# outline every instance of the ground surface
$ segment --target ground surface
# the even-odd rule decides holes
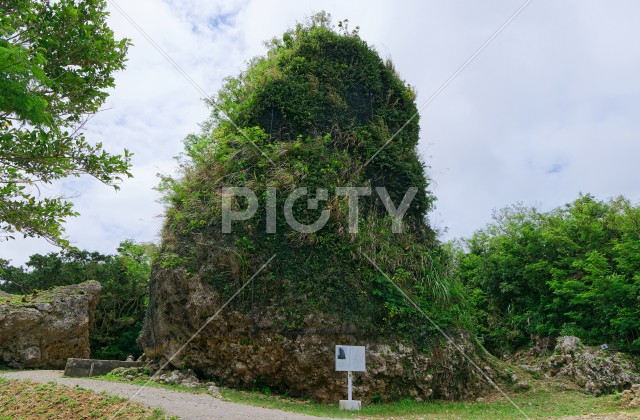
[[[52,383],[39,383],[31,381],[16,380],[0,378],[0,420],[27,420],[46,419],[53,420],[88,419],[105,420],[115,416],[120,420],[162,420],[167,419],[161,409],[156,408],[152,409],[146,406],[109,394],[99,394],[93,391],[80,388],[72,388]]]
[[[201,419],[276,419],[288,420],[309,419],[317,419],[319,418],[258,407],[249,406],[223,401],[206,394],[195,394],[179,392],[166,389],[146,387],[137,396],[132,397],[141,387],[131,384],[101,381],[79,378],[70,378],[62,377],[62,371],[35,370],[33,371],[21,371],[1,373],[0,377],[16,379],[26,379],[46,383],[51,381],[72,387],[77,385],[87,389],[91,389],[100,392],[105,391],[110,394],[126,398],[133,397],[132,400],[149,406],[162,408],[168,416],[177,416],[182,419],[196,420]]]
[[[182,392],[176,389],[160,388],[156,386],[144,388],[133,400],[144,405],[161,408],[167,416],[174,416],[184,419],[322,419],[340,417],[356,418],[439,419],[517,419],[525,417],[510,405],[498,398],[488,398],[483,402],[453,402],[435,401],[427,403],[416,403],[412,401],[404,401],[389,405],[381,404],[367,404],[360,413],[350,413],[338,410],[337,405],[315,404],[308,402],[269,397],[259,393],[224,389],[225,399],[231,399],[240,403],[219,400],[205,393]],[[524,410],[530,418],[543,419],[556,418],[568,420],[580,419],[603,420],[640,419],[640,410],[629,410],[624,414],[613,396],[598,398],[571,390],[564,390],[556,384],[540,381],[546,389],[532,389],[526,392],[512,395],[516,404]],[[140,389],[140,384],[81,378],[64,378],[61,371],[15,371],[0,373],[0,377],[29,380],[46,383],[51,381],[71,387],[77,386],[126,398],[131,397]],[[280,408],[294,412],[283,411],[266,407]],[[316,416],[303,415],[302,411]],[[45,418],[36,416],[27,419]],[[149,418],[142,414],[139,418]]]

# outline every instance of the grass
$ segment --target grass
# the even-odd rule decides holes
[[[34,294],[29,294],[25,295],[4,293],[0,294],[0,305],[6,305],[12,307],[20,307],[34,304],[35,303],[51,303],[53,298],[56,294],[51,290],[46,290],[44,291],[39,291]]]
[[[107,419],[118,413],[117,419],[166,419],[165,413],[160,409],[152,409],[136,403],[127,403],[126,399],[106,394],[99,394],[79,387],[71,388],[50,383],[38,383],[0,378],[0,420],[13,419],[70,419],[74,418],[93,419]]]
[[[309,401],[255,391],[248,391],[219,387],[223,400],[232,402],[317,416],[343,418],[394,418],[453,419],[477,419],[481,418],[502,419],[511,419],[524,418],[520,411],[500,396],[486,397],[487,401],[475,402],[458,402],[438,401],[416,402],[408,400],[387,404],[363,404],[363,410],[356,413],[339,410],[337,402],[333,404],[320,404]],[[531,390],[510,395],[514,402],[531,418],[540,418],[597,413],[608,413],[622,411],[615,396],[594,397],[574,389],[568,389],[563,383],[544,381],[537,381]],[[204,388],[191,388],[178,385],[160,384],[150,381],[147,386],[164,388],[182,392],[199,393],[207,392]],[[147,379],[126,380],[114,375],[106,375],[95,379],[124,382],[140,385],[144,385]],[[640,414],[640,410],[627,410],[627,412]]]
[[[307,401],[303,402],[290,399],[264,395],[254,392],[221,389],[224,399],[234,402],[284,410],[319,416],[348,418],[367,417],[371,418],[380,417],[387,418],[394,417],[407,418],[458,419],[462,418],[475,419],[481,418],[502,419],[514,419],[523,417],[522,412],[505,400],[496,400],[489,402],[463,402],[431,401],[418,403],[411,400],[407,400],[389,404],[363,404],[363,410],[356,414],[339,410],[336,404],[318,404]],[[544,418],[544,417],[616,412],[620,411],[615,398],[611,396],[597,398],[574,391],[551,392],[539,390],[526,392],[512,399],[530,418]],[[640,414],[640,409],[634,411]]]

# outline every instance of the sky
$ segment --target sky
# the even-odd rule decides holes
[[[426,163],[437,207],[428,216],[445,240],[468,236],[491,221],[492,211],[520,202],[546,211],[576,199],[580,193],[590,193],[602,200],[622,194],[635,203],[640,202],[640,187],[637,161],[640,157],[640,24],[640,3],[632,0],[534,0],[461,72],[420,113],[421,136],[418,150]],[[124,180],[118,192],[90,178],[73,178],[45,189],[45,194],[70,196],[81,215],[66,222],[67,238],[78,248],[114,254],[121,240],[158,241],[164,213],[159,200],[157,173],[174,175],[184,136],[197,131],[210,112],[202,99],[219,91],[225,77],[237,75],[252,57],[266,53],[262,42],[279,35],[314,12],[325,10],[337,21],[349,18],[350,27],[360,26],[360,35],[385,58],[391,57],[400,76],[417,89],[419,107],[523,4],[524,0],[352,1],[293,1],[138,0],[131,2],[108,0],[109,24],[117,36],[132,39],[126,70],[116,74],[116,84],[103,109],[88,122],[86,133],[91,142],[103,142],[108,151],[119,153],[124,147],[133,152],[133,179]],[[22,265],[32,254],[58,250],[43,239],[18,239],[0,243],[0,257]],[[180,67],[178,71],[167,57]]]

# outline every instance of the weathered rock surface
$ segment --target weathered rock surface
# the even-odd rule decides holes
[[[528,372],[549,377],[564,378],[569,380],[593,395],[609,394],[631,388],[633,384],[640,383],[640,374],[634,366],[633,360],[626,354],[584,345],[579,338],[572,336],[564,336],[557,339],[534,337],[534,345],[531,350],[517,354],[510,361],[518,364]]]
[[[554,353],[546,362],[545,368],[550,372],[552,376],[569,378],[589,392],[595,395],[606,394],[630,388],[632,384],[640,382],[640,374],[634,371],[633,364],[621,353],[611,353],[594,348],[585,347],[577,337],[566,336],[558,339]]]
[[[68,357],[87,358],[89,354],[89,329],[92,324],[101,286],[97,281],[89,281],[77,285],[58,287],[48,291],[41,292],[37,295],[29,295],[24,297],[4,294],[0,297],[0,365],[12,368],[47,368],[64,369]]]
[[[170,363],[173,368],[191,367],[200,377],[213,378],[218,383],[234,387],[265,387],[297,397],[308,397],[320,402],[335,402],[346,397],[346,373],[335,371],[335,345],[366,345],[367,373],[354,373],[354,397],[366,401],[376,399],[387,400],[410,397],[418,400],[430,398],[461,399],[476,397],[487,385],[485,381],[452,343],[439,336],[433,336],[427,351],[419,351],[403,344],[399,340],[362,336],[351,326],[341,324],[336,315],[308,314],[304,319],[304,327],[294,333],[281,328],[280,316],[277,312],[246,314],[235,311],[227,312],[213,319]],[[152,277],[150,305],[140,341],[147,357],[161,364],[172,357],[221,305],[214,298],[218,292],[185,274],[171,279]],[[455,342],[474,360],[483,365],[468,335],[459,333],[453,335]]]
[[[640,384],[634,384],[631,388],[622,392],[620,396],[620,402],[623,408],[630,409],[635,409],[640,408]]]

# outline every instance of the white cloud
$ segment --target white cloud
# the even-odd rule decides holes
[[[640,197],[635,158],[640,155],[640,121],[637,117],[640,104],[640,61],[635,42],[640,36],[637,20],[640,4],[629,0],[572,2],[533,2],[421,115],[422,136],[419,148],[429,166],[438,205],[431,217],[439,227],[449,227],[448,237],[467,235],[489,221],[492,210],[518,201],[553,208],[588,192],[602,198],[623,194],[637,202]],[[360,35],[384,56],[391,56],[402,77],[417,88],[420,104],[501,25],[520,4],[505,0],[489,3],[466,1],[349,2],[343,1],[179,1],[142,0],[120,4],[134,21],[209,95],[218,91],[225,76],[237,74],[251,57],[265,52],[261,42],[278,35],[318,9],[330,12],[335,21],[348,18],[352,27],[361,26]],[[117,75],[117,86],[108,100],[107,110],[98,114],[89,124],[88,136],[116,151],[126,147],[135,153],[134,179],[125,181],[118,193],[90,179],[63,183],[63,192],[79,195],[74,201],[82,216],[68,221],[69,238],[82,248],[113,252],[121,239],[155,240],[161,224],[155,172],[171,172],[176,165],[172,158],[182,150],[181,140],[206,118],[208,111],[201,100],[203,96],[113,8],[110,23],[117,35],[133,38],[127,69]],[[42,239],[0,243],[0,256],[21,264],[33,253],[50,249]]]

